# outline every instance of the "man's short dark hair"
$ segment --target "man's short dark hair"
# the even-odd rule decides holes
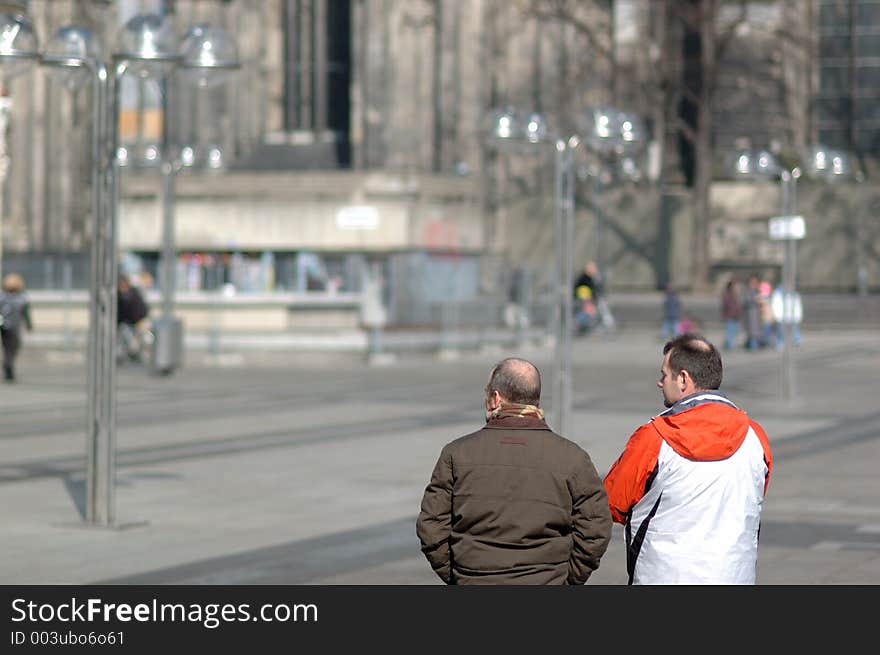
[[[511,403],[534,405],[539,405],[541,390],[541,379],[539,371],[531,362],[517,358],[507,358],[495,364],[490,377],[487,391],[498,391],[501,396]]]
[[[699,389],[714,390],[720,387],[722,380],[722,363],[720,354],[713,344],[699,334],[691,333],[685,333],[666,343],[663,349],[663,355],[670,353],[669,360],[669,368],[675,376],[683,370],[687,371],[694,383]]]

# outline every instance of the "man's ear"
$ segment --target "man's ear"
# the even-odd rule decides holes
[[[690,375],[687,371],[683,369],[678,376],[678,381],[680,389],[683,392],[693,388],[693,380]]]
[[[499,392],[497,390],[493,390],[488,397],[488,403],[490,409],[495,409],[501,404],[501,400]]]

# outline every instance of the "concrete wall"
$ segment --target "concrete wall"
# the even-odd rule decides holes
[[[482,221],[479,208],[478,190],[472,180],[442,176],[349,173],[345,172],[309,173],[288,172],[268,174],[227,173],[222,176],[181,175],[178,179],[175,211],[177,247],[183,250],[308,250],[385,252],[406,249],[477,252],[483,249]],[[162,215],[157,176],[152,179],[133,178],[124,186],[120,210],[119,246],[121,250],[160,250]],[[339,210],[354,206],[375,208],[378,220],[372,229],[347,229],[338,219]]]
[[[214,330],[226,333],[263,334],[281,334],[295,332],[327,333],[356,330],[361,327],[361,298],[359,294],[339,294],[335,297],[325,294],[279,294],[230,298],[208,293],[177,293],[175,305],[175,315],[182,319],[187,331],[205,333]],[[85,333],[88,328],[88,296],[83,290],[64,294],[56,292],[32,291],[30,295],[35,329],[42,333],[62,332]],[[161,300],[158,293],[152,291],[146,296],[151,308],[150,316],[155,319],[161,315]]]

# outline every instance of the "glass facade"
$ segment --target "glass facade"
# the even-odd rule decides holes
[[[880,155],[880,0],[820,0],[818,17],[819,87],[816,103],[818,140],[827,146],[847,150],[864,156],[873,157]]]
[[[367,257],[362,253],[329,253],[309,251],[265,251],[255,252],[223,251],[185,251],[178,254],[176,274],[176,288],[181,291],[211,291],[231,287],[238,293],[246,294],[284,292],[357,293],[361,291],[364,273],[368,265]],[[161,288],[159,253],[145,251],[124,253],[120,265],[121,269],[135,277],[153,280]]]

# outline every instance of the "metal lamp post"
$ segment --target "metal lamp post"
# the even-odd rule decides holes
[[[86,522],[107,527],[114,523],[114,493],[112,472],[115,468],[116,308],[116,223],[109,195],[113,187],[112,157],[106,146],[108,88],[109,80],[106,65],[102,62],[100,47],[92,31],[80,26],[65,26],[56,31],[41,60],[69,90],[88,83],[92,84],[92,142],[93,214],[91,249],[88,358],[88,391],[86,440]]]
[[[210,87],[224,83],[229,74],[240,66],[235,44],[224,30],[206,23],[200,23],[189,28],[179,48],[172,26],[158,14],[138,14],[126,23],[120,41],[124,51],[114,56],[120,77],[127,67],[142,78],[156,77],[163,80],[162,107],[163,122],[160,165],[161,177],[162,236],[160,285],[162,293],[161,317],[153,323],[154,340],[151,365],[156,373],[168,375],[180,364],[183,348],[183,323],[174,314],[174,299],[176,287],[175,188],[176,175],[183,166],[172,134],[170,117],[173,111],[173,74],[179,70],[185,81],[196,87]],[[117,85],[114,100],[114,125],[118,124],[119,91]],[[118,133],[114,131],[114,152],[118,149]]]
[[[82,81],[84,70],[91,79],[93,87],[92,120],[93,137],[92,154],[93,213],[92,218],[88,354],[88,393],[86,459],[86,522],[107,526],[114,521],[113,510],[112,470],[114,466],[113,439],[115,428],[115,343],[116,291],[115,268],[115,230],[111,205],[107,198],[112,182],[110,159],[105,147],[106,141],[107,91],[108,79],[106,66],[100,61],[96,42],[92,33],[84,28],[69,27],[58,30],[43,58],[38,51],[38,43],[29,19],[25,15],[8,13],[0,15],[0,58],[7,76],[24,73],[30,63],[40,62],[52,67],[68,82]]]
[[[765,150],[753,153],[746,151],[739,153],[736,160],[736,173],[756,179],[779,179],[780,184],[782,216],[770,218],[769,231],[771,240],[783,241],[785,249],[782,268],[783,310],[783,319],[792,318],[797,283],[797,241],[805,237],[805,219],[797,213],[797,186],[799,178],[804,175],[827,183],[851,178],[850,160],[846,153],[819,145],[812,147],[806,157],[804,169],[797,166],[789,170],[779,166],[772,154]],[[783,320],[783,342],[781,352],[782,388],[784,397],[791,402],[797,397],[795,362],[793,347],[793,320]]]
[[[488,138],[492,145],[513,147],[517,149],[542,148],[552,144],[555,153],[554,246],[555,250],[553,280],[556,298],[554,305],[553,326],[555,346],[554,369],[552,385],[554,398],[552,422],[556,430],[562,434],[570,434],[572,394],[571,390],[572,302],[568,277],[572,268],[573,254],[573,151],[580,142],[576,136],[566,139],[553,134],[543,116],[537,113],[524,115],[511,108],[504,108],[490,113],[488,124]]]
[[[115,476],[116,398],[117,233],[119,196],[118,183],[118,157],[119,85],[126,71],[146,76],[158,70],[166,75],[178,66],[194,72],[201,67],[228,70],[238,65],[234,59],[219,59],[213,64],[190,54],[195,48],[192,41],[183,55],[177,52],[173,32],[160,16],[137,15],[126,24],[120,39],[120,51],[112,56],[112,67],[102,60],[101,51],[92,32],[80,26],[66,26],[57,31],[42,57],[38,50],[38,41],[30,20],[21,13],[0,13],[0,65],[6,78],[22,74],[36,61],[50,67],[70,88],[90,79],[93,90],[92,123],[93,130],[92,159],[93,190],[88,358],[88,394],[86,456],[86,523],[104,527],[116,525],[114,484]],[[200,25],[203,34],[217,35],[215,30]],[[164,116],[164,128],[167,133],[169,121],[167,112]],[[229,53],[225,45],[218,50]]]
[[[554,281],[556,292],[553,319],[555,342],[553,389],[553,424],[561,434],[571,434],[572,394],[573,298],[570,279],[574,266],[575,154],[581,145],[602,153],[626,154],[642,137],[641,123],[633,116],[615,109],[600,109],[586,114],[579,123],[587,139],[575,134],[563,137],[553,131],[542,114],[535,112],[523,114],[512,108],[507,107],[490,113],[487,132],[490,142],[495,145],[508,144],[518,149],[553,146],[555,154],[554,237],[555,256]]]
[[[805,224],[802,216],[797,215],[797,183],[803,172],[799,167],[787,169],[781,167],[770,151],[762,150],[757,152],[741,151],[735,156],[734,175],[757,180],[778,180],[780,185],[781,205],[781,215],[770,218],[768,226],[770,240],[784,241],[784,254],[781,281],[783,292],[783,346],[781,350],[781,374],[783,397],[790,402],[797,397],[796,384],[795,362],[792,348],[793,322],[785,319],[793,316],[793,307],[797,270],[796,251],[797,241],[805,236]]]
[[[780,217],[781,234],[779,238],[785,241],[785,255],[783,261],[782,281],[783,293],[783,346],[782,351],[783,393],[786,399],[792,400],[797,396],[796,385],[795,364],[792,350],[793,324],[791,320],[784,320],[793,316],[793,304],[796,285],[797,266],[796,251],[797,241],[805,235],[803,217],[797,215],[797,183],[802,173],[799,167],[788,170],[782,170],[780,174],[782,189],[782,217]],[[773,238],[773,224],[771,223],[771,238]]]

